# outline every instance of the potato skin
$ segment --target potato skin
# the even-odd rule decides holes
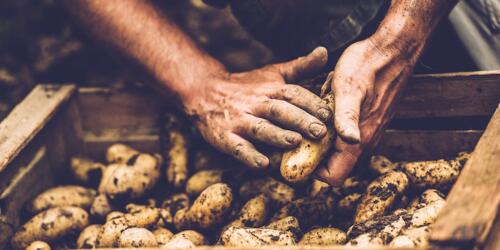
[[[112,211],[113,207],[110,203],[106,195],[104,194],[100,194],[95,197],[95,198],[92,203],[90,209],[90,215],[96,218],[103,219]]]
[[[99,182],[99,177],[101,176],[102,172],[105,167],[102,163],[96,162],[86,158],[78,157],[71,158],[70,167],[73,177],[80,183],[88,185],[94,184]]]
[[[77,240],[77,248],[81,248],[88,249],[95,248],[96,246],[97,237],[101,229],[102,225],[94,224],[86,227],[80,234]]]
[[[199,246],[206,245],[207,243],[207,241],[204,235],[196,231],[192,230],[185,230],[180,232],[179,232],[172,237],[171,241],[182,239],[188,240],[194,244],[195,246]]]
[[[50,245],[45,242],[41,241],[34,241],[25,249],[28,250],[51,250],[51,249]]]
[[[86,211],[79,207],[67,206],[62,206],[48,209],[36,215],[23,225],[15,234],[11,240],[12,247],[16,249],[25,249],[32,241],[39,240],[44,241],[49,243],[64,237],[69,234],[80,231],[89,224],[89,217]]]
[[[433,188],[441,190],[447,190],[455,182],[466,161],[466,157],[460,156],[461,161],[457,159],[449,160],[443,160],[410,162],[401,163],[401,170],[409,177],[412,187],[424,189]]]
[[[298,182],[306,179],[316,168],[319,163],[330,149],[333,143],[335,136],[335,131],[333,127],[327,125],[327,131],[324,137],[318,140],[313,140],[304,137],[297,147],[284,152],[280,168],[281,175],[289,182]],[[334,109],[334,102],[333,93],[329,92],[322,100],[329,105],[332,111]]]
[[[291,232],[275,230],[271,229],[251,228],[242,228],[230,227],[222,233],[220,239],[220,243],[225,246],[238,247],[256,247],[270,245],[283,246],[296,245],[296,241],[295,237]]]
[[[439,201],[443,201],[445,196],[439,191],[435,189],[429,189],[425,191],[420,195],[420,196],[411,201],[406,210],[411,213],[418,209],[422,208],[434,202]]]
[[[118,245],[123,248],[130,247],[136,248],[143,247],[154,247],[158,246],[156,239],[153,233],[148,230],[144,228],[140,228],[132,227],[134,228],[129,228],[123,231],[120,236],[118,240]]]
[[[251,199],[244,205],[239,213],[237,218],[226,227],[228,228],[232,226],[237,227],[260,227],[265,223],[269,213],[270,208],[269,205],[270,200],[266,195],[261,194]]]
[[[177,130],[169,130],[168,135],[169,139],[169,148],[167,151],[167,167],[166,174],[167,180],[170,184],[176,188],[180,188],[186,183],[188,176],[189,172],[188,165],[188,139],[181,131]]]
[[[159,246],[161,246],[167,243],[172,238],[174,234],[169,230],[163,227],[159,227],[152,231]]]
[[[124,213],[123,213],[119,211],[113,211],[111,212],[106,215],[106,220],[104,221],[109,221],[118,217],[124,216]]]
[[[380,155],[375,155],[370,158],[370,162],[368,167],[374,172],[379,174],[380,175],[386,174],[387,172],[392,171],[399,167],[399,163],[394,163],[387,158],[387,157]]]
[[[270,221],[275,221],[284,218],[288,216],[292,216],[296,217],[299,221],[302,228],[308,228],[313,225],[323,222],[327,221],[332,214],[334,207],[334,201],[332,197],[305,197],[293,201],[284,206],[277,212],[273,216]]]
[[[64,186],[60,186],[48,189],[36,196],[28,205],[27,210],[33,214],[38,213],[44,210],[51,208],[65,206],[74,206],[78,207],[87,208],[91,205],[96,195],[96,191],[92,189],[74,185],[66,185]]]
[[[309,194],[310,197],[314,197],[320,195],[324,195],[328,193],[331,189],[330,185],[324,182],[314,179],[311,184]]]
[[[339,229],[335,228],[326,227],[324,228],[317,228],[310,231],[304,234],[302,238],[298,244],[301,245],[321,246],[334,245],[340,245],[345,243],[347,236],[345,232]]]
[[[260,194],[264,194],[271,199],[275,201],[280,205],[286,204],[292,201],[295,197],[295,191],[293,188],[282,182],[278,181],[271,177],[264,177],[258,179],[250,180],[242,184],[239,191],[240,196],[243,200],[247,200],[256,196]]]
[[[361,201],[356,210],[353,222],[358,223],[369,220],[377,216],[382,215],[389,210],[394,203],[397,197],[401,195],[405,191],[408,186],[408,178],[404,173],[397,171],[391,171],[379,177],[369,184],[366,191],[361,199]]]
[[[189,196],[193,197],[198,195],[209,186],[218,183],[222,181],[223,170],[217,169],[213,169],[209,170],[203,170],[196,173],[189,178],[186,184],[186,192]]]
[[[289,231],[293,233],[295,235],[299,235],[301,232],[300,224],[297,218],[293,216],[287,216],[285,217],[272,222],[267,225],[262,227],[262,228],[271,229],[282,231]]]
[[[412,228],[408,230],[404,230],[402,234],[393,239],[389,244],[390,247],[405,247],[409,248],[418,247],[427,247],[428,245],[428,236],[430,232],[430,228],[428,226],[424,226],[422,227]]]
[[[178,230],[187,229],[194,229],[198,228],[202,229],[206,229],[220,223],[224,220],[224,216],[229,212],[233,202],[233,196],[231,188],[226,184],[222,183],[218,183],[212,185],[205,189],[193,203],[191,207],[187,209],[182,209],[177,212],[174,217],[174,224]]]
[[[125,163],[131,158],[136,155],[140,153],[140,152],[133,148],[124,144],[117,143],[112,145],[107,149],[106,154],[106,159],[108,163]]]
[[[111,199],[116,199],[120,198],[127,199],[136,199],[141,197],[156,185],[160,177],[160,167],[161,159],[149,154],[138,154],[131,158],[125,163],[112,164],[107,167],[103,173],[103,177],[99,186],[99,192],[107,195]]]

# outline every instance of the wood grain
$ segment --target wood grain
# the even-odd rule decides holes
[[[0,172],[2,172],[6,167],[44,126],[76,89],[74,85],[37,85],[23,101],[13,109],[11,113],[0,123]]]
[[[466,244],[466,245],[483,244],[494,221],[499,211],[500,197],[500,105],[496,111],[476,147],[472,156],[466,164],[449,195],[445,206],[442,210],[433,228],[430,238],[432,241],[440,243],[450,243],[459,245]]]

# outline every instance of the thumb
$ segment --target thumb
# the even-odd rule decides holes
[[[295,82],[299,80],[317,73],[324,67],[328,60],[328,53],[326,47],[316,47],[312,52],[307,55],[291,60],[287,62],[275,64],[280,72],[284,78],[286,82]]]
[[[348,142],[354,143],[358,143],[360,140],[360,134],[359,123],[361,106],[364,99],[364,94],[361,90],[357,89],[345,89],[347,90],[334,91],[335,108],[334,119],[335,128],[337,132],[341,138]]]

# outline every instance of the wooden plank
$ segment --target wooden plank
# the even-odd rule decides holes
[[[500,197],[500,105],[496,111],[476,147],[473,154],[467,163],[449,195],[445,206],[442,210],[433,228],[430,238],[433,242],[444,243],[450,242],[456,244],[484,244],[486,238],[493,222],[499,211]]]
[[[395,111],[395,118],[424,118],[447,117],[486,116],[490,116],[494,112],[500,98],[500,70],[486,71],[421,75],[415,75],[410,79],[401,99],[397,105]],[[321,76],[305,82],[303,86],[317,93],[323,83],[325,76]]]
[[[493,228],[490,230],[489,237],[488,237],[486,245],[484,249],[487,250],[496,250],[500,249],[500,217],[497,213],[497,217],[495,220]]]
[[[0,172],[2,172],[6,167],[19,153],[43,127],[75,90],[75,85],[37,85],[20,104],[15,107],[12,111],[0,124]]]

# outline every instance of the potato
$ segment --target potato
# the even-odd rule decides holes
[[[324,195],[330,191],[331,189],[330,185],[326,183],[319,180],[313,179],[315,180],[312,180],[311,186],[309,194],[310,197],[314,197],[320,195]]]
[[[332,187],[332,193],[337,196],[345,196],[354,193],[363,193],[367,187],[368,183],[367,181],[357,176],[352,176],[347,178],[341,186],[337,187]]]
[[[303,228],[307,228],[311,226],[319,223],[328,221],[331,215],[334,208],[334,202],[332,197],[304,197],[291,202],[284,206],[277,212],[274,215],[271,219],[271,221],[275,221],[284,218],[288,216],[293,216],[297,218]]]
[[[359,203],[360,203],[362,196],[360,193],[354,193],[347,195],[344,197],[338,202],[336,211],[338,211],[340,215],[345,215],[350,216],[354,214]]]
[[[160,248],[173,249],[184,249],[195,248],[196,246],[194,243],[189,240],[182,238],[175,238],[177,239],[173,239],[168,242],[160,247]]]
[[[440,211],[444,205],[446,201],[442,198],[436,200],[429,203],[424,206],[419,206],[420,208],[415,209],[412,215],[411,219],[411,223],[410,227],[418,227],[422,226],[429,225],[435,221]]]
[[[140,228],[132,227],[134,228],[129,228],[123,231],[120,236],[118,240],[118,246],[124,248],[129,247],[133,248],[148,247],[154,247],[158,246],[156,239],[153,233],[148,230],[144,228]]]
[[[160,209],[156,208],[148,207],[140,205],[128,204],[127,209],[128,213],[127,213],[122,216],[116,217],[108,221],[103,225],[101,230],[97,238],[97,246],[102,248],[107,247],[117,247],[119,238],[121,233],[126,229],[134,227],[144,228],[151,227],[157,224],[160,219]]]
[[[131,158],[125,163],[112,164],[105,169],[99,188],[99,192],[107,195],[111,199],[123,198],[128,199],[136,199],[142,197],[156,185],[160,177],[160,167],[161,159],[149,154],[138,154]]]
[[[412,201],[411,202],[406,209],[409,211],[407,212],[413,212],[418,209],[426,206],[436,201],[440,201],[444,200],[444,194],[443,194],[439,191],[435,189],[429,189],[425,191],[419,196]]]
[[[196,231],[192,230],[184,230],[174,235],[171,239],[167,244],[167,245],[171,244],[172,246],[171,242],[176,242],[177,245],[180,241],[178,240],[187,240],[193,244],[195,246],[199,246],[206,245],[207,241],[204,236],[200,233]]]
[[[348,243],[348,245],[363,246],[363,247],[372,246],[384,245],[389,243],[389,241],[398,236],[401,232],[407,225],[410,221],[410,215],[405,212],[404,213],[387,215],[374,218],[370,220],[355,224],[349,229],[348,234],[348,238],[352,239]]]
[[[51,243],[68,235],[79,231],[86,227],[89,223],[87,212],[81,208],[70,206],[62,206],[48,209],[36,215],[23,225],[15,234],[11,240],[12,247],[16,249],[25,249],[32,241],[39,240]]]
[[[98,235],[101,229],[102,225],[94,224],[86,227],[80,234],[77,240],[77,248],[91,249],[96,247],[96,243]]]
[[[152,231],[159,246],[161,246],[165,244],[170,241],[174,234],[169,230],[163,227],[159,227]]]
[[[198,195],[209,186],[218,183],[222,181],[223,170],[217,169],[213,169],[209,170],[203,170],[196,173],[189,178],[186,184],[186,193],[190,196],[196,196]]]
[[[251,199],[243,206],[236,219],[226,226],[228,228],[232,226],[235,227],[259,227],[263,225],[267,219],[270,208],[269,205],[270,200],[265,195],[261,194]]]
[[[271,229],[251,228],[240,228],[230,227],[222,233],[220,239],[220,243],[225,246],[234,247],[257,247],[269,245],[284,246],[295,245],[296,241],[295,237],[291,232],[275,230]]]
[[[184,193],[178,193],[170,196],[162,202],[161,206],[163,209],[162,213],[162,217],[165,223],[172,224],[174,219],[173,218],[174,216],[177,212],[178,211],[182,209],[188,208],[190,204],[190,200],[189,196]]]
[[[278,181],[271,177],[265,177],[261,178],[248,181],[242,184],[239,191],[240,196],[243,200],[247,200],[256,196],[260,194],[264,194],[271,199],[282,205],[292,201],[295,197],[295,190],[289,186],[282,182]]]
[[[117,143],[110,146],[107,150],[106,155],[106,159],[108,163],[127,163],[128,160],[134,156],[140,153],[140,152],[126,145]]]
[[[445,190],[449,188],[456,180],[460,172],[468,158],[468,154],[461,154],[456,159],[450,160],[443,160],[410,162],[402,163],[401,166],[402,171],[409,177],[412,187],[425,189],[430,188]]]
[[[102,219],[106,218],[107,214],[111,212],[113,210],[113,206],[110,203],[106,195],[104,194],[98,194],[100,195],[96,196],[92,203],[90,208],[90,212],[91,216],[101,219]]]
[[[274,221],[263,227],[261,228],[272,229],[282,231],[289,231],[293,233],[295,235],[301,234],[301,230],[299,222],[297,218],[293,216],[288,216],[281,219]]]
[[[386,174],[387,172],[395,170],[399,165],[398,163],[394,163],[387,158],[387,157],[380,155],[375,155],[370,158],[369,169],[380,175]]]
[[[168,183],[169,183],[175,188],[181,188],[186,182],[189,174],[188,163],[188,135],[184,132],[183,125],[179,119],[171,114],[167,114],[165,117],[164,131],[165,135],[161,138],[167,140],[163,143],[167,151],[163,154],[167,161],[166,175]]]
[[[298,244],[300,245],[323,246],[345,244],[347,236],[345,232],[336,228],[326,227],[324,228],[317,228],[310,231],[304,234],[302,238]]]
[[[50,245],[45,242],[41,241],[34,241],[25,249],[28,250],[51,250],[51,249]]]
[[[92,189],[74,185],[67,185],[65,186],[60,186],[48,189],[36,196],[27,206],[27,210],[33,214],[38,213],[44,210],[51,208],[65,206],[75,206],[84,208],[88,208],[92,203],[96,195],[96,191]]]
[[[428,236],[430,232],[430,230],[428,226],[424,226],[422,227],[412,228],[408,230],[404,230],[402,234],[393,239],[390,243],[389,246],[394,247],[404,247],[408,248],[421,247],[427,247],[428,245]]]
[[[76,157],[71,158],[70,167],[73,177],[79,182],[83,184],[92,185],[90,184],[98,183],[103,170],[106,166],[101,163],[99,163],[86,158]]]
[[[190,208],[178,210],[174,217],[174,224],[178,230],[195,228],[206,229],[218,224],[222,222],[225,218],[224,216],[229,212],[233,202],[233,196],[231,188],[226,184],[222,183],[218,183],[210,186],[204,190],[194,202]]]
[[[109,213],[106,216],[106,221],[108,221],[114,219],[118,217],[124,216],[124,213],[123,213],[119,211],[113,211]]]
[[[356,210],[353,222],[358,223],[369,220],[377,216],[385,214],[391,207],[394,203],[397,197],[401,195],[405,191],[408,186],[408,178],[404,173],[397,171],[391,171],[379,177],[371,183],[370,183],[362,197],[361,201]]]

